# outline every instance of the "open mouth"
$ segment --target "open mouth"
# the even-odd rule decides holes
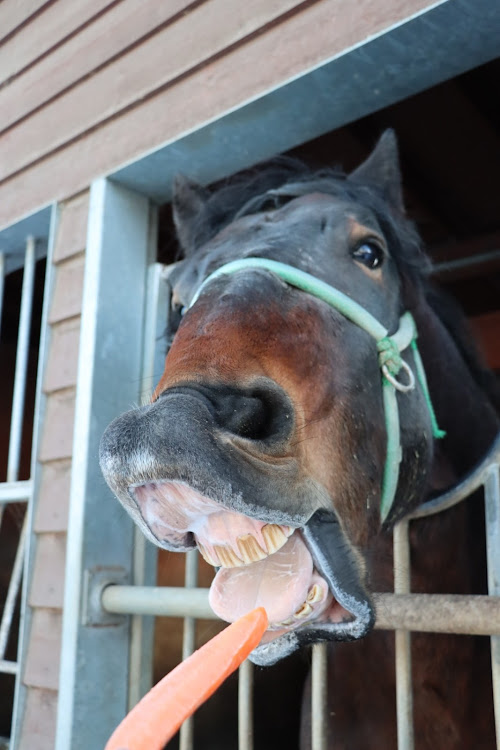
[[[228,509],[199,493],[181,481],[160,481],[130,486],[129,491],[143,518],[161,547],[179,551],[197,547],[206,561],[218,569],[210,589],[209,599],[212,609],[221,619],[232,622],[255,607],[264,606],[268,615],[269,627],[260,644],[251,657],[256,663],[268,665],[290,653],[302,644],[322,640],[351,640],[363,636],[373,624],[373,610],[359,579],[358,567],[351,550],[333,513],[318,511],[303,528],[265,522]]]

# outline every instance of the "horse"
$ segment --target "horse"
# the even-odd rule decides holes
[[[185,177],[175,179],[173,216],[182,256],[169,278],[171,302],[167,331],[170,349],[151,403],[118,416],[105,431],[100,446],[100,463],[106,482],[145,535],[160,548],[182,552],[196,547],[217,572],[210,590],[210,605],[221,618],[230,621],[257,605],[266,607],[271,625],[251,657],[256,665],[270,666],[300,648],[323,640],[330,644],[328,746],[332,750],[396,747],[392,634],[372,631],[375,618],[371,592],[393,590],[392,527],[426,499],[457,481],[482,458],[498,433],[500,396],[495,382],[467,337],[462,316],[430,280],[430,265],[416,230],[405,212],[397,143],[394,131],[385,131],[368,158],[349,175],[333,169],[310,170],[293,160],[281,159],[210,191]],[[413,635],[415,738],[417,750],[494,747],[494,735],[487,639],[417,634]],[[484,593],[482,502],[476,499],[411,525],[412,591],[432,593]],[[301,744],[308,748],[306,710]]]

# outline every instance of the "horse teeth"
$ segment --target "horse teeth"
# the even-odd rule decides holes
[[[238,538],[237,541],[238,549],[242,557],[245,564],[249,564],[255,562],[265,559],[268,555],[260,546],[255,538],[251,533]]]
[[[280,549],[287,541],[287,537],[280,525],[272,524],[263,525],[261,532],[266,544],[268,554],[272,554]]]
[[[304,602],[301,606],[294,614],[294,618],[301,619],[308,616],[312,613],[313,610],[311,606],[306,602]]]
[[[293,618],[289,618],[286,620],[282,621],[275,624],[275,627],[288,627],[293,624],[294,624],[294,622]]]
[[[207,563],[215,567],[219,567],[220,563],[217,557],[213,556],[211,552],[199,542],[196,542],[200,553]]]
[[[316,603],[320,601],[324,598],[324,593],[322,589],[318,584],[314,584],[309,591],[307,597],[306,602],[310,604]]]
[[[219,564],[223,567],[229,568],[232,567],[236,567],[244,565],[244,563],[242,559],[238,557],[234,550],[230,547],[226,546],[220,546],[216,545],[218,546],[214,546],[214,552],[216,553],[219,560]]]

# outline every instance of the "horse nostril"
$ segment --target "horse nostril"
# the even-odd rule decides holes
[[[291,433],[293,422],[293,410],[290,400],[283,390],[271,382],[270,384],[246,389],[221,389],[215,398],[210,399],[214,408],[216,425],[237,436],[256,441],[284,441]]]
[[[217,410],[217,422],[228,431],[245,438],[256,440],[264,439],[269,434],[273,418],[273,409],[269,410],[266,405],[259,397],[231,395],[225,398]]]

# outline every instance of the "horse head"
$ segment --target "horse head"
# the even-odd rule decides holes
[[[169,334],[172,340],[165,367],[151,403],[120,416],[108,428],[101,442],[101,465],[107,483],[149,539],[162,548],[183,551],[196,547],[218,570],[210,591],[211,607],[229,622],[257,605],[264,605],[271,625],[252,658],[258,664],[271,664],[303,644],[323,640],[352,640],[367,634],[374,622],[365,552],[374,536],[420,502],[428,488],[433,460],[433,414],[424,377],[412,377],[420,369],[415,345],[396,353],[405,369],[395,376],[396,386],[412,376],[411,388],[390,387],[397,421],[393,497],[381,513],[380,503],[388,467],[388,421],[378,336],[365,329],[363,314],[377,323],[389,343],[408,311],[421,321],[423,275],[427,267],[416,233],[404,214],[395,136],[388,130],[366,162],[348,176],[333,172],[300,172],[295,165],[277,165],[248,181],[226,187],[213,194],[185,179],[178,179],[172,208],[184,258],[169,276],[172,289]],[[273,270],[273,261],[316,281],[361,309],[361,324],[340,305],[329,304],[311,287],[297,285]]]

